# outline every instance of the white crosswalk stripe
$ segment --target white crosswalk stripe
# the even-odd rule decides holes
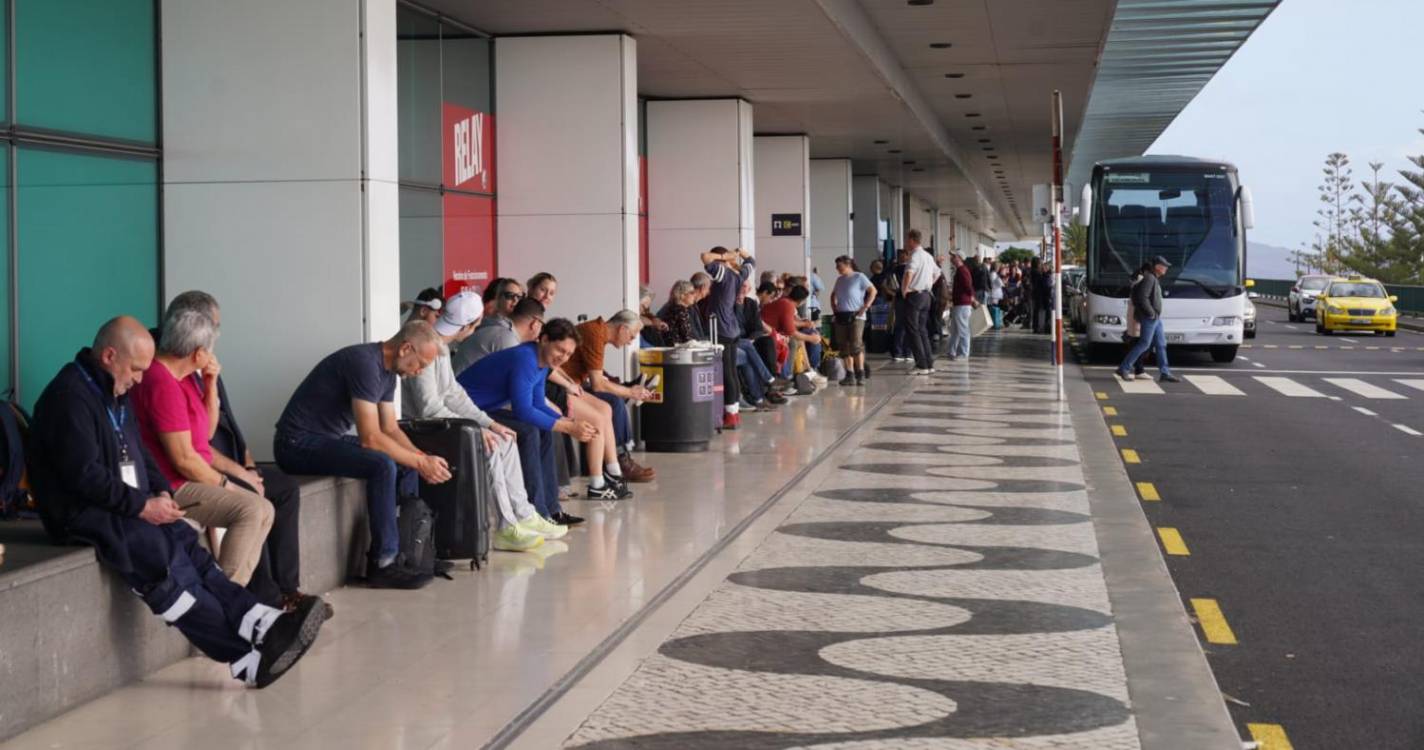
[[[1281,394],[1286,396],[1295,397],[1326,398],[1324,394],[1289,378],[1272,376],[1255,376],[1254,379]]]
[[[1184,376],[1186,380],[1196,387],[1203,393],[1209,395],[1245,396],[1244,392],[1229,383],[1223,377],[1211,375],[1189,375]]]
[[[1325,381],[1363,397],[1371,399],[1402,399],[1407,398],[1399,394],[1355,378],[1324,378]]]
[[[1395,379],[1395,382],[1414,389],[1424,391],[1424,379]]]
[[[1160,386],[1154,381],[1150,379],[1141,379],[1130,381],[1124,381],[1119,378],[1115,378],[1118,382],[1123,392],[1134,394],[1163,394],[1164,392]]]

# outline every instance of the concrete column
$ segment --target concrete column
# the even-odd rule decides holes
[[[755,219],[758,270],[772,270],[806,276],[810,270],[811,225],[809,139],[806,135],[777,135],[754,137]],[[775,228],[772,216],[790,216],[800,216],[800,230],[795,234],[775,234],[792,230]]]
[[[501,37],[495,40],[498,194],[497,210],[499,274],[523,280],[542,270],[553,273],[560,280],[559,292],[548,317],[605,316],[637,305],[639,260],[639,185],[635,40],[625,34]]]
[[[905,193],[902,187],[883,184],[882,191],[888,198],[884,205],[885,217],[889,223],[889,237],[893,240],[896,251],[904,247],[905,243],[905,234],[907,229],[905,221]]]
[[[850,255],[852,251],[853,220],[852,183],[851,161],[847,159],[813,159],[810,163],[811,201],[811,252],[812,266],[819,269],[823,280],[829,284],[830,275],[834,273],[834,259],[841,255]],[[829,292],[822,304],[829,310]]]
[[[697,254],[714,246],[742,247],[755,252],[752,105],[741,99],[708,100],[653,100],[646,102],[648,180],[652,194],[649,201],[649,284],[660,304],[666,300],[672,281],[687,278],[700,269]]]
[[[875,175],[857,175],[852,178],[853,190],[852,202],[854,209],[853,234],[853,256],[862,270],[868,272],[870,263],[881,257],[882,249],[879,232],[879,222],[882,215],[881,210],[881,181]]]
[[[214,293],[223,308],[223,335],[218,349],[230,395],[256,458],[270,459],[272,427],[296,384],[322,356],[342,346],[388,336],[398,327],[399,251],[397,190],[396,31],[395,0],[311,0],[296,4],[275,0],[239,3],[164,3],[162,9],[164,288],[168,298],[192,288]]]

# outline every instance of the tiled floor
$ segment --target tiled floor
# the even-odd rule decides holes
[[[931,380],[919,380],[855,436],[810,493],[602,704],[590,710],[564,746],[584,748],[1051,748],[1137,749],[1139,742],[1102,570],[1072,427],[1048,367],[1035,363],[1043,343],[1015,337],[984,343],[998,355],[952,365]]]
[[[832,387],[817,396],[800,399],[774,413],[745,416],[743,430],[717,438],[708,454],[650,455],[645,462],[659,470],[657,483],[636,486],[637,498],[627,503],[569,503],[569,510],[590,519],[561,543],[547,543],[543,555],[494,553],[485,572],[456,572],[454,582],[438,581],[420,592],[395,592],[347,588],[330,594],[337,613],[312,651],[294,671],[266,691],[245,690],[227,676],[225,667],[198,658],[183,661],[129,688],[107,695],[9,741],[7,748],[420,748],[475,748],[487,742],[734,529],[767,506],[769,499],[906,384],[906,377],[885,372],[864,388]],[[649,634],[676,626],[658,610],[643,623]],[[629,672],[637,662],[618,652],[601,665]],[[600,691],[576,686],[564,700],[601,700]],[[705,597],[720,576],[703,585],[694,581],[681,596]],[[640,630],[627,645],[654,647]],[[740,539],[728,551],[738,555]]]

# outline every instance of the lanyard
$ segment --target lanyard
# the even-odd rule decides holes
[[[123,431],[123,425],[126,420],[126,406],[120,406],[117,415],[107,402],[107,398],[95,380],[82,365],[76,363],[75,366],[84,377],[86,381],[94,390],[104,404],[104,407],[119,443],[122,460],[128,460],[126,436]]]

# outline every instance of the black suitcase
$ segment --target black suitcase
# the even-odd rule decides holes
[[[420,494],[436,516],[434,534],[435,552],[438,559],[470,559],[472,569],[479,568],[488,558],[491,540],[491,513],[492,485],[479,426],[471,420],[451,419],[403,420],[400,424],[414,445],[424,452],[444,458],[451,467],[452,479],[442,484],[430,485],[422,480]]]

